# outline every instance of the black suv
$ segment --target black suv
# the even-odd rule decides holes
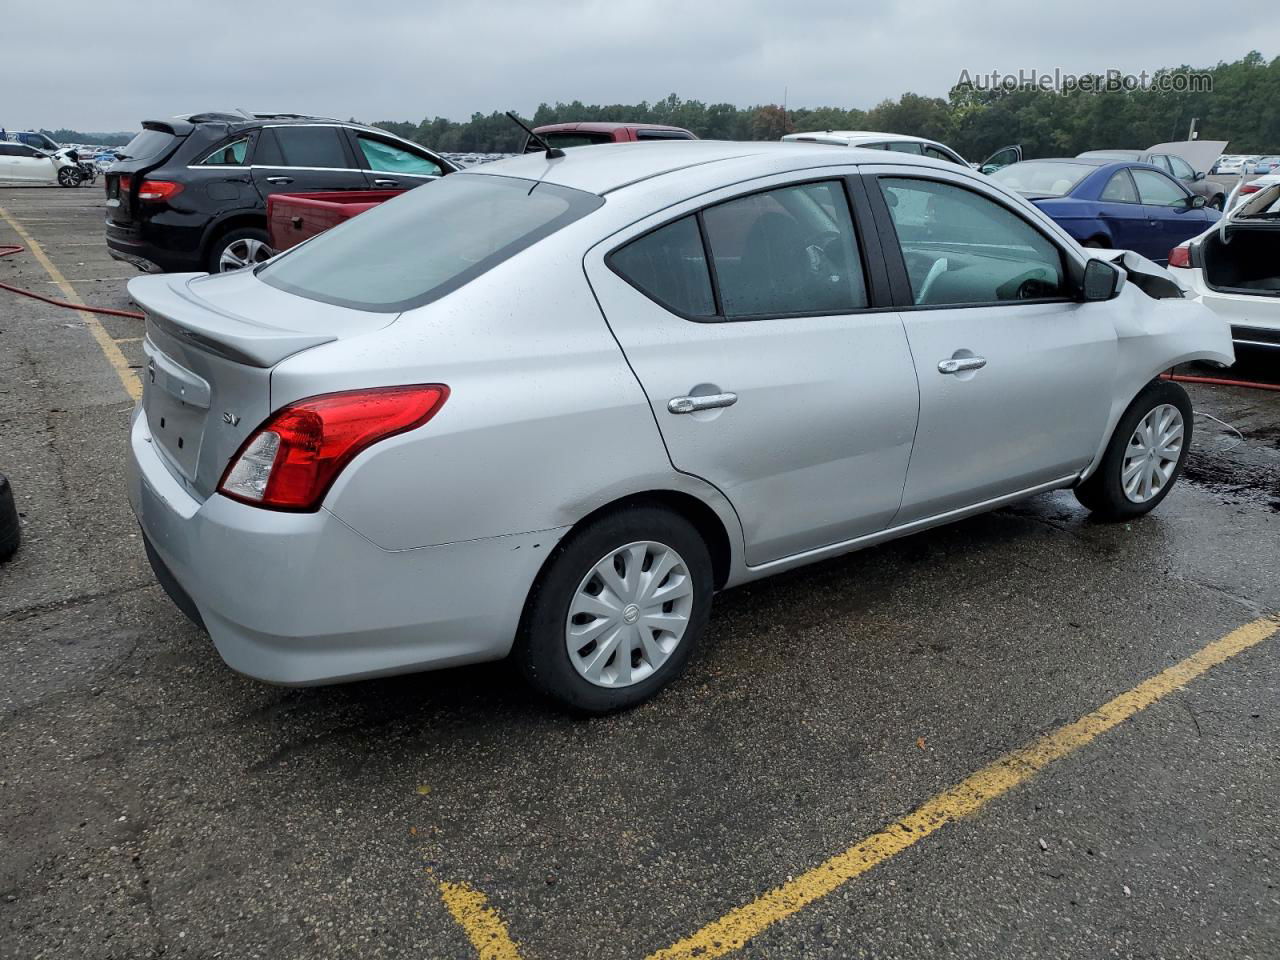
[[[106,237],[111,256],[147,271],[226,271],[264,260],[272,254],[267,242],[266,198],[273,193],[408,189],[456,170],[455,165],[420,146],[373,127],[300,115],[204,113],[178,119],[143,122],[141,132],[117,154],[122,158],[106,171]]]

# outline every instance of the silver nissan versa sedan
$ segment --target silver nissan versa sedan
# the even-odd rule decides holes
[[[279,684],[316,684],[514,656],[537,689],[577,711],[600,712],[640,703],[680,674],[708,626],[712,592],[1058,488],[1073,488],[1084,506],[1107,518],[1133,518],[1154,508],[1175,483],[1191,442],[1192,410],[1181,387],[1154,378],[1176,362],[1234,360],[1227,324],[1182,294],[1162,269],[1130,253],[1085,251],[1035,207],[968,169],[919,157],[837,147],[758,143],[658,142],[529,155],[460,172],[388,202],[264,264],[229,275],[142,276],[128,288],[147,313],[145,391],[130,428],[130,494],[158,579],[236,671]]]

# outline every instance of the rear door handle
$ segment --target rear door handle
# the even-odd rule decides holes
[[[953,358],[940,361],[937,366],[939,372],[943,374],[953,374],[964,371],[982,369],[987,363],[986,358],[976,357]]]
[[[721,393],[704,396],[685,396],[672,398],[667,405],[670,413],[675,414],[686,414],[698,411],[732,406],[739,399],[735,393]]]
[[[399,185],[399,181],[392,179],[375,179],[373,182],[375,186],[386,187],[394,187]]]
[[[289,184],[293,182],[293,178],[284,176],[266,177],[267,182],[273,184]]]

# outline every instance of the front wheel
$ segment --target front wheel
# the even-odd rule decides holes
[[[57,175],[57,179],[60,186],[67,187],[75,187],[79,185],[83,178],[81,171],[74,167],[67,166],[60,168]]]
[[[1193,409],[1185,390],[1173,382],[1156,380],[1143,390],[1120,419],[1096,471],[1075,489],[1077,499],[1094,514],[1104,519],[1125,520],[1147,513],[1162,501],[1181,474],[1191,444]]]
[[[1219,194],[1211,198],[1208,203],[1207,206],[1211,209],[1222,211],[1225,203],[1225,195]]]
[[[526,679],[540,692],[563,705],[582,713],[599,714],[635,706],[649,699],[681,673],[706,629],[710,614],[713,575],[709,549],[694,526],[674,512],[642,504],[608,514],[573,532],[559,545],[529,597],[514,655]]]

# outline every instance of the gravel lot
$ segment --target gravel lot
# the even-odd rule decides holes
[[[662,949],[893,822],[1007,752],[1072,721],[1237,628],[1280,610],[1280,392],[1192,388],[1201,418],[1187,478],[1152,516],[1128,525],[1093,524],[1066,492],[729,592],[717,598],[709,641],[682,680],[653,704],[593,722],[565,718],[531,697],[503,664],[312,690],[272,688],[233,674],[153,582],[124,494],[122,472],[130,367],[141,365],[140,321],[102,317],[99,336],[82,315],[0,292],[0,470],[10,475],[24,520],[24,547],[0,572],[0,958],[335,957],[639,958]],[[765,930],[735,955],[751,958],[1280,957],[1280,636],[1245,650],[981,807]],[[102,240],[102,190],[0,187],[0,244],[21,243],[19,224],[86,303],[126,308],[130,268],[109,259]],[[505,932],[479,953],[441,895],[464,884],[493,908],[476,916]],[[56,297],[64,295],[31,251],[0,261],[0,281]],[[1252,358],[1250,375],[1265,377],[1276,361]],[[99,340],[122,352],[123,370],[111,366]]]

